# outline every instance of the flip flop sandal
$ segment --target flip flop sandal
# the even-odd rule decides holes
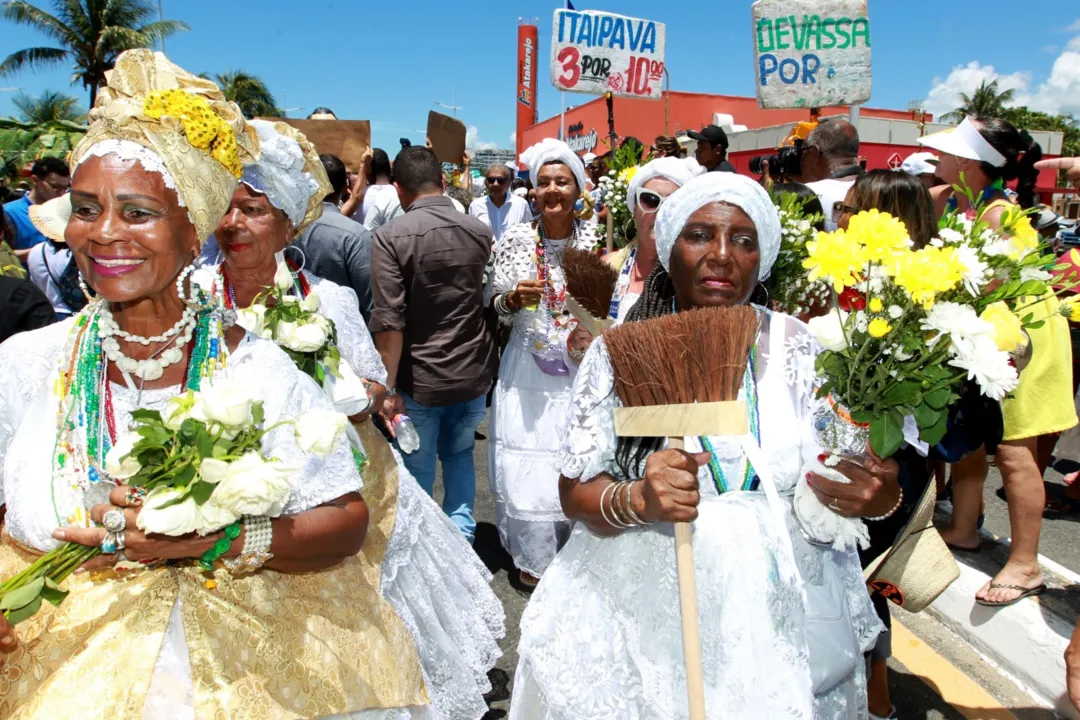
[[[1022,586],[1007,584],[997,584],[991,583],[990,589],[1007,589],[1021,591],[1021,594],[1012,600],[1002,602],[998,602],[983,600],[976,598],[976,603],[983,606],[990,607],[1005,607],[1013,605],[1026,598],[1041,595],[1048,589],[1045,583],[1033,588],[1026,588]]]

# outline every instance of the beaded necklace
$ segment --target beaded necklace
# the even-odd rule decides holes
[[[551,249],[541,220],[537,222],[536,242],[535,248],[537,271],[537,279],[543,283],[544,293],[543,297],[545,322],[544,334],[547,342],[536,341],[535,348],[540,350],[557,345],[559,341],[558,330],[569,326],[569,316],[565,310],[565,287],[556,292],[552,278],[551,259]],[[572,234],[567,247],[576,247],[578,235],[578,221],[574,220],[572,228]]]
[[[51,469],[51,495],[57,523],[63,525],[90,526],[84,496],[87,491],[112,481],[104,468],[106,456],[117,439],[112,387],[107,375],[108,361],[103,352],[99,331],[103,307],[100,300],[90,304],[76,317],[60,360],[59,374],[53,388],[58,404],[56,432]],[[198,391],[202,379],[225,367],[227,353],[222,339],[224,334],[220,311],[207,310],[204,302],[196,315],[195,333],[188,345],[188,362],[182,387]]]
[[[631,273],[634,267],[638,248],[635,246],[629,251],[626,259],[623,264],[610,305],[609,310],[608,317],[617,321],[620,306],[627,293],[631,280]]]
[[[751,349],[748,365],[744,375],[744,390],[746,398],[750,431],[756,443],[760,446],[760,413],[758,399],[756,368],[756,358],[757,350],[756,345]],[[718,494],[722,494],[732,489],[729,484],[712,443],[706,436],[700,436],[700,441],[704,450],[710,454],[708,466]],[[751,491],[757,489],[759,480],[748,458],[744,457],[744,470],[742,480],[736,490]]]

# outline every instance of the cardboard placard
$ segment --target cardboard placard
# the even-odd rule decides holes
[[[753,32],[758,103],[763,108],[807,108],[854,105],[863,103],[871,97],[872,86],[870,25],[866,0],[758,0],[752,6]]]
[[[618,96],[661,100],[665,65],[666,26],[662,23],[596,11],[559,9],[554,12],[551,63],[552,84],[561,91],[595,94],[610,92]]]
[[[440,162],[446,163],[461,164],[466,147],[466,126],[461,120],[433,111],[429,111],[427,130],[427,136],[431,143],[432,148]]]
[[[364,154],[371,146],[371,136],[370,123],[366,120],[314,120],[283,118],[264,118],[271,121],[279,121],[289,124],[304,134],[315,147],[319,154],[331,154],[341,159],[349,172],[359,171]]]

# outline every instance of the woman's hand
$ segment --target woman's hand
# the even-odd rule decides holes
[[[381,406],[380,414],[391,437],[396,437],[393,424],[393,420],[397,415],[406,413],[404,401],[400,394],[396,394],[392,396],[386,396]]]
[[[363,422],[377,412],[381,413],[386,397],[386,392],[385,388],[382,384],[364,379],[360,380],[367,388],[371,398],[371,403],[367,409],[360,413],[350,416],[350,421],[358,424]]]
[[[585,353],[595,338],[590,332],[578,324],[570,334],[567,340],[567,347],[568,353],[574,362],[580,363]]]
[[[91,507],[91,518],[97,523],[101,523],[106,512],[113,510],[122,510],[126,519],[124,534],[125,548],[113,554],[104,554],[94,558],[82,566],[81,570],[88,571],[109,568],[124,560],[133,562],[163,559],[199,558],[211,548],[217,537],[216,533],[201,538],[195,534],[176,537],[156,534],[147,535],[137,528],[136,522],[142,501],[129,498],[129,487],[116,487],[110,494],[110,504],[98,504]],[[108,532],[104,527],[83,528],[65,527],[54,531],[53,539],[99,548]]]
[[[839,515],[847,517],[880,517],[890,512],[900,500],[901,492],[898,481],[899,465],[894,459],[881,460],[868,449],[868,458],[860,464],[843,457],[834,468],[850,480],[848,484],[832,481],[813,473],[808,476],[808,484],[820,501]],[[827,456],[821,454],[819,461],[824,462]]]
[[[537,305],[543,297],[544,283],[537,279],[526,279],[520,281],[514,290],[507,294],[506,301],[512,310],[517,311],[525,307],[532,305]]]
[[[0,612],[0,654],[8,654],[14,651],[18,645],[17,637],[13,626],[9,624],[5,617]]]
[[[709,453],[690,454],[682,450],[669,449],[653,453],[647,460],[644,481],[635,485],[632,491],[640,484],[643,502],[635,502],[635,493],[631,493],[631,501],[637,508],[641,508],[645,511],[638,514],[647,522],[690,522],[697,518],[700,499],[697,469],[708,462]]]

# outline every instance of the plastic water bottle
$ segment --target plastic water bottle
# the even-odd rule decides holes
[[[419,449],[420,443],[420,439],[413,423],[407,414],[398,414],[393,419],[393,425],[394,431],[400,450],[409,455]]]

